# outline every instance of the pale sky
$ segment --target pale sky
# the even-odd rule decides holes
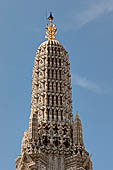
[[[54,19],[58,32],[56,38],[64,47],[68,51],[71,69],[73,105],[73,115],[78,111],[82,122],[84,142],[86,149],[92,155],[93,169],[96,170],[113,170],[112,166],[113,158],[113,0],[69,0],[71,1],[63,0],[0,0],[0,79],[1,77],[0,86],[0,163],[0,170],[11,170],[15,169],[15,159],[20,154],[21,142],[25,129],[28,129],[28,125],[30,110],[32,70],[35,54],[38,46],[45,41],[45,27],[47,23],[47,17],[52,10]]]

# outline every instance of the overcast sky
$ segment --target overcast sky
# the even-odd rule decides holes
[[[93,170],[113,170],[112,164],[113,162],[113,0],[69,0],[71,1],[63,0],[0,0],[0,170],[11,170],[15,169],[15,159],[20,154],[21,142],[25,129],[28,129],[28,124],[30,112],[32,70],[35,53],[38,46],[45,40],[45,28],[47,21],[47,17],[50,11],[53,11],[54,21],[58,29],[58,33],[56,38],[64,47],[68,51],[71,68],[73,105],[73,115],[78,111],[82,122],[83,130],[84,142],[86,149],[90,154],[92,153]]]

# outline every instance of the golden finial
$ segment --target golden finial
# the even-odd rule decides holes
[[[56,31],[57,31],[56,27],[53,23],[53,21],[52,23],[53,19],[52,12],[50,12],[50,17],[49,15],[48,19],[50,22],[49,26],[47,23],[46,28],[46,34],[45,38],[47,38],[49,40],[54,40],[56,37]]]
[[[79,114],[80,113],[76,112],[76,118],[79,118]]]
[[[27,130],[24,131],[24,135],[26,138],[27,134]]]

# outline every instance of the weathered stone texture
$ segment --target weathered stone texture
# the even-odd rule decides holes
[[[32,85],[31,108],[31,112],[29,122],[29,127],[28,132],[25,132],[22,142],[21,148],[21,152],[20,156],[16,160],[16,170],[92,170],[92,164],[88,152],[86,151],[83,143],[82,128],[81,122],[78,116],[73,121],[72,108],[71,80],[70,73],[70,68],[68,54],[62,45],[56,40],[48,40],[41,44],[37,50],[34,62],[32,78]]]

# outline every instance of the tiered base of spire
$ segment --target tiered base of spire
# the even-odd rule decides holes
[[[35,139],[29,135],[29,131],[28,133],[26,132],[24,136],[22,141],[21,154],[17,159],[16,162],[16,166],[17,164],[16,170],[70,170],[71,167],[71,170],[92,170],[92,164],[90,160],[90,157],[88,153],[85,149],[83,142],[82,131],[82,127],[80,119],[77,117],[74,122],[72,127],[68,124],[63,123],[59,124],[51,122],[52,123],[42,123],[38,128],[38,135],[36,139]]]

